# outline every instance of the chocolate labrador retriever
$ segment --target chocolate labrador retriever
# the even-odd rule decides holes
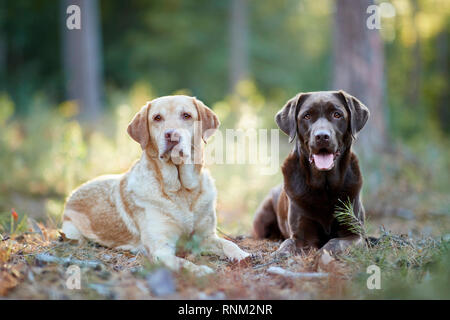
[[[290,142],[295,141],[295,145],[282,166],[284,184],[273,189],[257,211],[254,221],[254,235],[258,238],[286,238],[276,253],[282,255],[289,255],[303,249],[313,248],[325,250],[331,253],[339,253],[352,244],[362,241],[361,236],[353,233],[344,225],[340,225],[334,216],[336,206],[350,198],[356,217],[364,224],[364,210],[360,197],[362,178],[357,159],[351,148],[358,132],[363,128],[369,117],[369,110],[356,98],[343,91],[324,91],[320,92],[301,93],[292,98],[277,114],[275,119],[280,129],[290,137]]]

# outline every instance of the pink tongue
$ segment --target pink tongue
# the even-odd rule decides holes
[[[314,154],[313,157],[314,158],[314,162],[317,168],[322,170],[331,168],[331,167],[333,163],[333,154]]]

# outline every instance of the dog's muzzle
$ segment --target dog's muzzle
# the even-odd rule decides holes
[[[309,159],[310,163],[314,165],[319,171],[328,171],[333,169],[335,160],[339,155],[339,152],[332,138],[331,132],[327,130],[317,130],[313,135],[313,141],[312,145],[310,149],[310,155]]]
[[[177,130],[173,129],[169,129],[164,132],[164,138],[165,146],[161,155],[160,158],[162,158],[173,150],[175,146],[177,146],[181,141],[182,137],[180,133]]]

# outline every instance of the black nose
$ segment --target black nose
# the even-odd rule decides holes
[[[316,142],[328,142],[330,138],[330,136],[328,132],[327,132],[322,131],[315,134],[315,138]]]

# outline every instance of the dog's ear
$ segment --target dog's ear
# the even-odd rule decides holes
[[[212,136],[220,125],[220,122],[216,114],[201,101],[194,97],[193,98],[193,102],[197,110],[200,122],[200,127],[202,138],[205,143],[207,142],[208,138]]]
[[[128,126],[127,131],[131,138],[132,138],[140,144],[143,151],[147,146],[150,140],[150,135],[148,125],[148,111],[150,107],[150,101],[145,106],[143,106],[139,112],[135,115],[133,119]]]
[[[359,100],[353,96],[342,90],[337,92],[343,97],[348,113],[349,111],[350,123],[350,131],[354,140],[358,132],[363,128],[367,121],[370,115],[369,109]]]
[[[297,132],[297,116],[301,106],[306,99],[310,94],[300,93],[294,97],[289,100],[279,112],[275,115],[275,120],[279,128],[286,134],[290,137],[289,141],[290,143],[295,139]]]

